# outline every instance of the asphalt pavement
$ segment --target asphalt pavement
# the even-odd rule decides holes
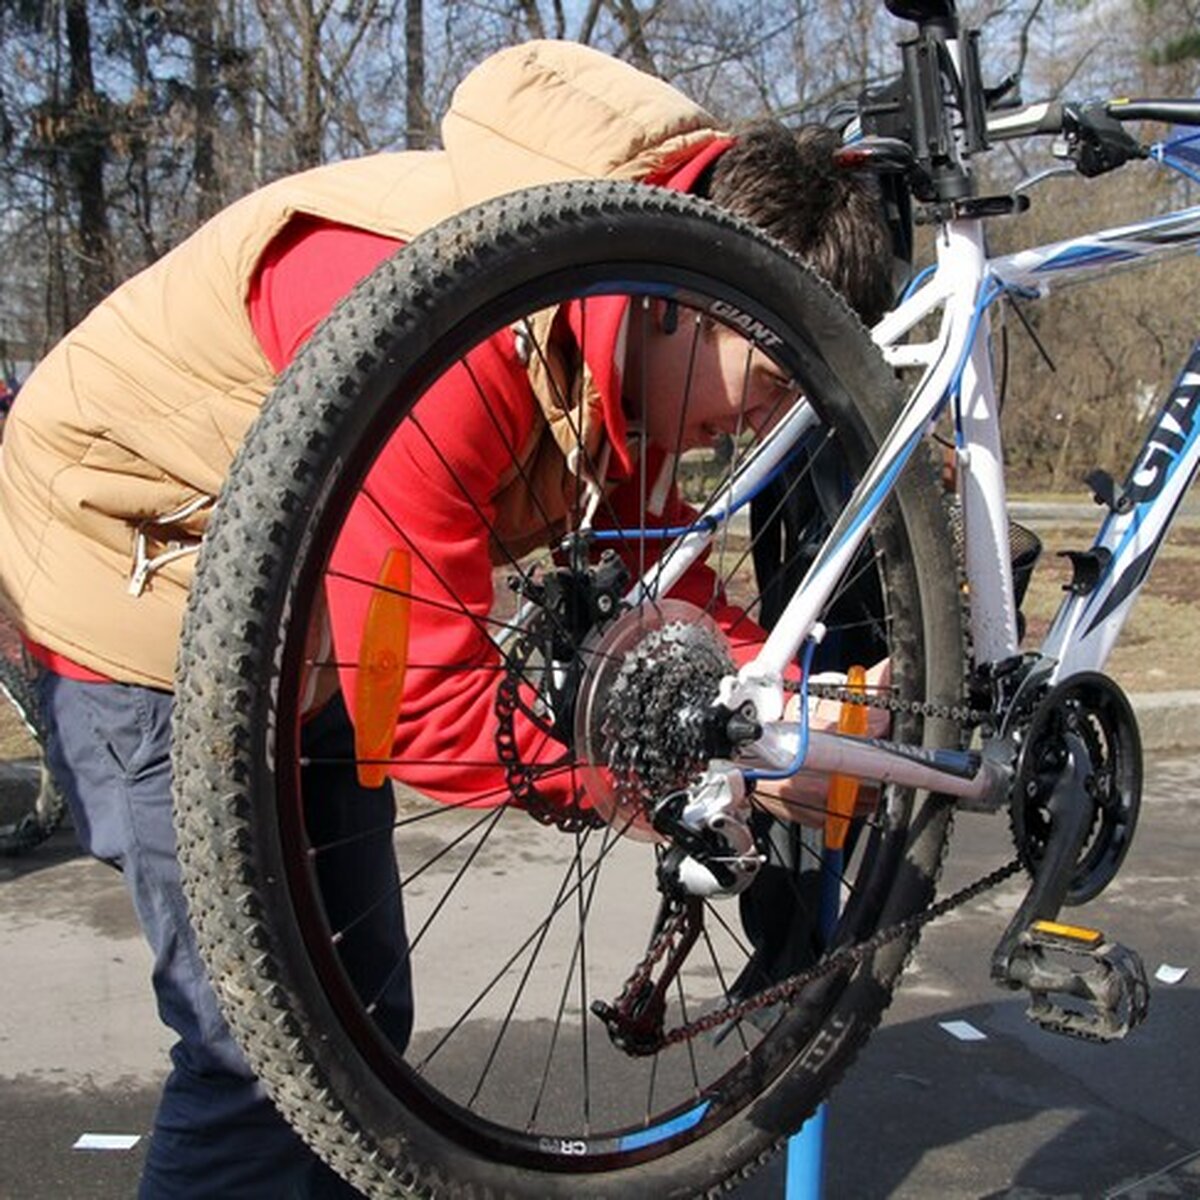
[[[1064,916],[1103,930],[1141,954],[1153,984],[1149,1020],[1120,1044],[1096,1045],[1043,1032],[1026,1020],[1024,999],[993,987],[986,971],[991,950],[1024,893],[1016,881],[929,928],[883,1024],[829,1104],[826,1146],[826,1196],[834,1200],[894,1197],[909,1200],[1116,1200],[1200,1199],[1200,854],[1200,765],[1190,755],[1160,753],[1150,758],[1138,836],[1119,877],[1098,901]],[[943,880],[943,895],[1005,861],[1005,819],[960,814]],[[782,1161],[737,1194],[743,1200],[787,1195]],[[1165,967],[1187,970],[1180,982],[1170,984],[1154,979]]]
[[[995,989],[986,974],[990,951],[1021,896],[1014,883],[930,927],[883,1025],[830,1102],[826,1143],[827,1197],[852,1200],[893,1197],[917,1200],[1200,1197],[1200,872],[1200,767],[1185,752],[1157,750],[1150,755],[1140,833],[1119,880],[1080,916],[1140,951],[1152,976],[1165,966],[1187,971],[1178,983],[1155,982],[1149,1021],[1119,1046],[1097,1046],[1044,1034],[1025,1021],[1021,998]],[[0,863],[0,1198],[103,1200],[133,1196],[170,1038],[155,1017],[147,980],[150,966],[116,873],[77,855],[65,831],[27,857]],[[948,888],[970,880],[1010,856],[1004,818],[961,815],[944,879]],[[737,1192],[740,1200],[784,1197],[788,1187],[781,1158]],[[130,1149],[73,1149],[82,1135],[125,1135],[136,1140]]]

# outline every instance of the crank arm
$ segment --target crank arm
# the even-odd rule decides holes
[[[1030,889],[992,955],[991,974],[996,984],[1013,990],[1026,989],[1031,997],[1027,1016],[1045,1030],[1098,1041],[1121,1039],[1145,1017],[1150,993],[1142,962],[1136,952],[1106,938],[1100,931],[1059,924],[1054,921],[1066,897],[1075,865],[1092,828],[1095,806],[1086,788],[1091,767],[1085,744],[1077,734],[1069,731],[1064,737],[1071,767],[1060,775],[1046,805],[1051,818],[1049,836]]]
[[[1020,936],[1037,920],[1052,920],[1057,917],[1067,893],[1075,864],[1091,829],[1095,813],[1094,804],[1086,790],[1091,764],[1085,743],[1076,733],[1067,733],[1064,738],[1070,758],[1070,770],[1062,772],[1047,802],[1046,808],[1050,816],[1050,833],[1029,890],[993,953],[991,971],[993,979],[1002,986],[1021,987],[1023,983],[1011,979],[1010,968]]]

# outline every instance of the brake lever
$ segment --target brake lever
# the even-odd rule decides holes
[[[1121,123],[1108,114],[1102,102],[1090,101],[1080,105],[1066,103],[1063,107],[1063,136],[1055,144],[1053,152],[1057,157],[1071,160],[1080,174],[1092,178],[1116,169],[1134,159],[1149,157],[1149,151],[1123,128]]]

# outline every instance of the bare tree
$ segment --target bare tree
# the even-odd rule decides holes
[[[409,149],[424,149],[430,145],[432,138],[430,117],[426,101],[426,89],[424,21],[424,0],[406,0],[405,11],[405,142]]]
[[[217,173],[215,144],[217,135],[216,122],[218,75],[217,46],[217,14],[212,0],[190,0],[185,9],[186,29],[191,45],[192,73],[192,103],[194,118],[192,173],[196,194],[196,218],[202,221],[215,214],[221,206],[222,192]]]
[[[390,20],[390,12],[383,13],[377,0],[368,0],[340,9],[329,0],[257,0],[257,13],[263,31],[268,70],[263,81],[269,105],[283,125],[291,150],[291,167],[304,168],[324,161],[329,150],[328,140],[333,114],[337,111],[340,124],[356,141],[371,141],[355,103],[349,101],[352,69],[358,65],[357,55],[365,40],[385,18]]]
[[[80,268],[80,302],[87,310],[109,293],[114,283],[114,267],[105,192],[104,169],[110,132],[105,97],[97,90],[93,70],[91,29],[85,0],[65,0],[64,9],[68,62],[68,76],[64,107],[55,128],[47,131],[65,157],[77,219]]]

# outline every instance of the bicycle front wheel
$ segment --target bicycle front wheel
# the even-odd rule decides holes
[[[757,454],[801,394],[814,416],[795,425],[787,478],[810,491],[814,534],[826,527],[896,413],[895,385],[863,330],[829,288],[760,235],[697,201],[638,186],[574,184],[504,198],[438,228],[380,267],[321,327],[279,386],[241,452],[205,543],[186,623],[175,727],[179,845],[195,926],[232,1026],[282,1111],[334,1167],[370,1195],[691,1196],[749,1172],[815,1108],[878,1020],[910,943],[899,941],[800,997],[668,1048],[630,1055],[592,1014],[596,1001],[617,1002],[670,907],[658,883],[670,848],[653,821],[657,803],[704,769],[695,732],[720,680],[760,637],[748,523],[709,520],[764,462]],[[753,923],[738,905],[707,897],[688,908],[694,940],[657,998],[659,1028],[683,1024],[922,907],[930,898],[946,832],[946,804],[889,787],[860,827],[845,866],[837,931],[820,931],[804,871],[820,855],[809,835]],[[826,615],[821,668],[890,658],[893,693],[907,701],[955,702],[963,680],[956,572],[932,471],[924,460],[909,466]],[[958,731],[907,706],[894,735],[928,747],[955,743]],[[685,571],[662,564],[665,545],[698,537],[710,544]],[[316,727],[345,702],[355,729],[323,742]],[[822,799],[794,815],[820,822]],[[654,338],[671,353],[638,357]],[[750,822],[767,845],[767,813]]]

